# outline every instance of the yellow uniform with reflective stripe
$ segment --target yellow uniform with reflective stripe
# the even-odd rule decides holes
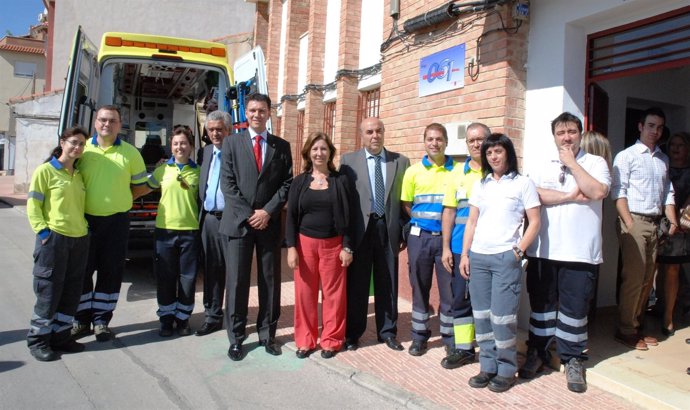
[[[148,177],[143,159],[137,149],[130,144],[117,138],[114,144],[106,149],[98,146],[97,138],[95,136],[87,142],[82,156],[79,160],[79,168],[82,173],[87,190],[85,210],[87,214],[97,216],[107,216],[131,210],[133,200],[129,184],[138,185],[147,182]]]
[[[69,237],[81,237],[87,235],[87,223],[84,217],[85,195],[85,188],[81,173],[76,169],[71,176],[54,157],[50,162],[42,164],[34,171],[27,198],[27,215],[33,231],[37,233],[47,229]]]
[[[161,192],[156,223],[157,228],[173,230],[195,230],[199,229],[198,218],[199,209],[197,204],[200,168],[192,161],[180,168],[171,160],[157,168],[150,177],[148,183],[151,188],[160,188]],[[184,180],[188,189],[184,188],[178,177]]]
[[[401,200],[407,202],[412,202],[411,224],[431,232],[440,232],[443,196],[447,189],[448,177],[458,163],[450,157],[446,157],[445,163],[440,167],[424,156],[422,161],[411,166],[405,172],[402,185]]]
[[[453,171],[448,184],[448,188],[445,193],[442,206],[456,208],[456,216],[454,228],[451,237],[451,249],[454,254],[462,254],[462,243],[466,222],[469,215],[469,207],[468,200],[475,182],[480,180],[482,176],[481,169],[477,170],[472,169],[469,165],[469,157],[463,167],[456,166]]]

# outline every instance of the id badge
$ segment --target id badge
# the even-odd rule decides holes
[[[419,236],[420,236],[421,232],[421,228],[418,226],[412,226],[410,230],[410,235]]]

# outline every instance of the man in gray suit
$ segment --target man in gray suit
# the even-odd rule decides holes
[[[409,166],[409,158],[384,148],[384,124],[380,119],[371,117],[363,120],[359,130],[364,148],[342,156],[340,169],[355,185],[355,208],[351,215],[354,252],[354,260],[348,269],[347,292],[347,317],[345,349],[356,350],[361,336],[366,329],[370,279],[373,268],[376,324],[378,340],[394,350],[404,350],[397,340],[398,256],[402,244],[401,232],[407,218],[401,207],[400,199],[402,182],[405,171]]]
[[[250,94],[246,99],[246,115],[249,127],[246,131],[225,139],[222,147],[221,184],[226,206],[220,223],[220,232],[228,237],[227,247],[226,306],[225,318],[230,346],[228,355],[232,361],[243,360],[242,344],[245,339],[252,258],[255,250],[257,257],[257,276],[259,299],[257,323],[260,345],[264,346],[267,353],[280,356],[281,349],[274,339],[280,313],[281,257],[280,213],[287,199],[288,191],[293,178],[291,149],[288,142],[268,132],[266,126],[270,113],[271,102],[268,96],[261,94]]]
[[[203,336],[222,329],[223,313],[223,300],[225,289],[225,251],[226,241],[219,232],[220,223],[225,205],[224,198],[220,188],[220,179],[221,149],[224,139],[229,135],[233,120],[227,112],[219,111],[213,111],[206,116],[205,127],[211,143],[206,145],[203,149],[199,163],[201,164],[199,184],[200,218],[201,237],[204,257],[203,263],[204,269],[204,291],[203,302],[205,310],[205,322],[196,332],[196,336]]]

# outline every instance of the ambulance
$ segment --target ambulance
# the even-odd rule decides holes
[[[99,48],[95,46],[79,26],[76,33],[63,98],[58,134],[67,127],[79,125],[93,134],[96,109],[103,105],[115,105],[121,108],[122,128],[119,137],[140,149],[150,172],[161,159],[170,157],[170,141],[173,128],[178,124],[191,126],[194,131],[196,149],[202,148],[203,125],[206,113],[216,109],[227,111],[233,115],[233,132],[239,132],[247,126],[244,116],[244,97],[253,92],[268,93],[263,53],[259,46],[236,60],[233,68],[229,68],[227,47],[222,43],[154,35],[114,32],[103,33]],[[155,192],[135,201],[130,212],[130,249],[141,242],[152,243],[159,194]]]

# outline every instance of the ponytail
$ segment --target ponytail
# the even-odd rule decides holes
[[[62,150],[63,152],[61,145],[58,145],[53,149],[48,157],[44,162],[45,163],[49,162],[51,161],[53,157],[58,158],[62,155]]]

